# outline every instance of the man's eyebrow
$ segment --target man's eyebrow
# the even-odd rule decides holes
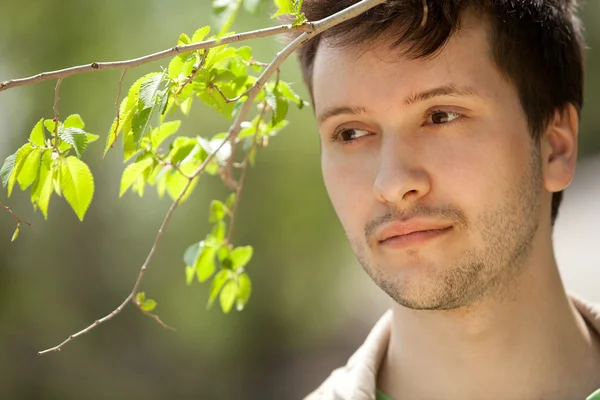
[[[482,98],[472,86],[449,84],[440,86],[421,92],[410,95],[403,101],[403,105],[407,107],[419,102],[425,101],[435,97],[443,96],[466,97],[475,97]],[[326,120],[335,116],[348,114],[351,115],[357,115],[369,113],[367,107],[356,106],[338,106],[327,109],[319,115],[317,119],[319,125],[323,124]]]
[[[319,125],[323,124],[326,120],[335,116],[347,114],[354,115],[366,114],[368,112],[367,108],[363,107],[341,106],[337,106],[339,107],[334,107],[327,109],[322,113],[318,117],[318,123]]]
[[[404,106],[409,106],[419,102],[427,100],[435,97],[442,96],[467,97],[481,97],[473,87],[464,85],[447,84],[449,85],[444,85],[428,90],[410,95],[403,102]]]

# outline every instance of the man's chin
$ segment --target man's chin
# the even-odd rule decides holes
[[[412,264],[399,265],[395,264],[373,273],[369,273],[374,282],[397,303],[404,307],[415,310],[449,310],[463,307],[469,304],[475,295],[472,290],[476,282],[465,280],[448,278],[452,274],[436,272],[431,265],[427,266]]]

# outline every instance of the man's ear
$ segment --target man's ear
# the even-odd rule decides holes
[[[544,186],[547,191],[552,192],[557,192],[566,188],[570,183],[574,175],[575,167],[577,159],[579,119],[577,110],[573,104],[569,103],[561,109],[555,110],[554,114],[547,126],[545,131],[541,138],[541,150],[542,154]]]

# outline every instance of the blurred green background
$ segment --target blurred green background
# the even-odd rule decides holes
[[[216,308],[206,311],[208,284],[186,286],[182,256],[186,246],[203,238],[208,229],[207,212],[211,198],[225,198],[226,193],[218,179],[204,177],[193,196],[178,209],[140,288],[159,302],[156,312],[178,332],[167,331],[131,306],[113,320],[68,344],[61,352],[38,357],[37,352],[58,343],[114,309],[128,295],[170,203],[149,190],[141,201],[131,192],[118,200],[122,153],[118,146],[102,160],[103,140],[112,121],[120,71],[105,71],[67,78],[61,86],[60,115],[82,114],[87,130],[103,138],[84,155],[96,178],[96,195],[83,223],[79,223],[64,199],[52,196],[48,222],[32,210],[28,194],[16,190],[10,199],[0,190],[0,200],[37,227],[37,236],[23,227],[19,240],[10,243],[15,221],[5,212],[0,212],[0,399],[298,399],[315,388],[334,367],[344,364],[388,303],[357,265],[325,192],[320,172],[318,139],[311,109],[290,111],[291,124],[258,153],[257,165],[249,173],[237,220],[234,243],[254,245],[255,256],[248,269],[253,281],[253,294],[246,311],[225,316]],[[39,72],[96,61],[128,59],[172,47],[182,31],[191,35],[198,27],[211,23],[210,1],[173,0],[169,1],[0,0],[0,80],[29,76]],[[577,180],[566,196],[564,211],[557,228],[564,244],[572,236],[568,222],[580,227],[578,216],[585,214],[583,225],[600,216],[600,163],[593,161],[600,150],[600,60],[600,2],[590,1],[582,7],[588,43],[586,102],[580,142],[586,182]],[[16,151],[40,117],[53,118],[54,81],[0,92],[0,161]],[[219,115],[196,102],[190,118],[183,120],[181,135],[208,135],[225,130],[228,125]],[[563,270],[570,286],[592,296],[600,290],[598,271],[570,269]],[[271,25],[271,2],[263,2],[256,17],[242,12],[233,28],[237,32]],[[573,260],[569,249],[576,247],[578,256],[591,254],[600,242],[598,233],[591,231],[558,252],[565,264]],[[268,38],[250,42],[257,59],[268,62],[282,46],[280,39]],[[295,59],[287,60],[282,74],[306,98]],[[127,72],[124,90],[139,76],[167,65],[168,59]],[[598,196],[582,207],[576,199]],[[579,196],[569,194],[578,190],[589,193]]]

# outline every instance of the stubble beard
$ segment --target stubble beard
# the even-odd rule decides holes
[[[368,260],[365,255],[369,250],[364,239],[357,241],[351,239],[351,243],[358,260],[368,274],[378,286],[400,305],[414,310],[447,310],[465,307],[490,296],[504,298],[518,282],[518,278],[527,263],[534,238],[539,227],[540,211],[540,194],[542,189],[541,164],[538,144],[532,144],[530,164],[520,182],[509,186],[502,204],[486,207],[487,211],[478,217],[476,221],[468,221],[464,219],[466,231],[480,236],[484,244],[484,249],[465,248],[452,262],[451,266],[441,268],[434,265],[424,265],[424,274],[417,280],[405,275],[395,275],[381,266]],[[418,251],[407,251],[407,258],[418,258]],[[454,214],[464,215],[459,209],[452,208]]]

